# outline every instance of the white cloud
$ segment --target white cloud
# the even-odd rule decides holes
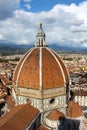
[[[78,6],[74,4],[68,5],[61,5],[59,4],[53,7],[53,9],[49,11],[44,11],[37,13],[26,12],[22,10],[19,10],[15,11],[14,17],[10,18],[0,22],[0,26],[1,34],[4,35],[5,40],[8,42],[12,42],[20,44],[34,44],[35,42],[35,37],[39,29],[39,24],[42,20],[43,24],[43,28],[45,32],[47,37],[46,38],[48,43],[50,44],[55,43],[59,45],[74,46],[87,46],[87,12],[86,8],[87,6],[87,2],[84,2],[78,5]]]
[[[24,5],[27,10],[30,10],[31,8],[30,2],[33,0],[24,0],[25,4]]]
[[[0,41],[3,41],[4,39],[4,37],[1,33],[0,35]]]
[[[0,0],[0,20],[4,20],[8,18],[13,16],[14,11],[18,8],[18,2],[19,4],[20,0]]]
[[[31,7],[30,4],[25,4],[25,6],[28,10],[32,8]]]
[[[87,14],[86,16],[87,12],[87,1],[85,1],[81,3],[77,6],[75,3],[73,3],[69,6],[65,5],[59,5],[61,4],[54,6],[53,10],[54,12],[58,12],[59,9],[62,9],[67,12],[71,14],[71,15],[75,15],[80,19],[84,19],[87,23]]]

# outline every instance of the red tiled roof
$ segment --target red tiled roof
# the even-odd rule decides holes
[[[6,97],[7,108],[11,110],[11,109],[15,107],[15,103],[12,99],[12,95]]]
[[[18,64],[20,64],[15,72],[18,71],[19,73],[19,69],[23,62],[25,60],[25,63],[24,64],[21,70],[20,75],[18,81],[18,86],[25,87],[26,88],[28,86],[33,89],[38,89],[39,87],[39,49],[34,49],[32,53],[28,56],[26,60],[25,59],[26,58],[25,56],[24,60],[19,62],[22,62]],[[16,77],[14,73],[14,78],[17,78],[18,74]],[[17,79],[14,79],[15,82]]]
[[[67,83],[69,83],[69,76],[68,71],[63,61],[58,55],[57,53],[53,52],[57,58],[61,65],[65,76],[66,82]]]
[[[64,64],[61,59],[60,59],[56,53],[52,52],[53,51],[47,48],[42,48],[42,54],[41,54],[39,46],[38,48],[33,48],[32,50],[25,54],[25,55],[19,63],[16,69],[13,78],[14,76],[13,80],[15,85],[17,82],[17,86],[19,87],[23,87],[27,88],[29,86],[30,89],[36,89],[38,90],[40,86],[40,55],[42,58],[41,57],[42,61],[42,71],[41,69],[42,73],[42,85],[44,90],[47,89],[49,89],[61,87],[65,86],[64,77],[65,77],[66,82],[70,82],[69,81],[68,73]],[[18,83],[17,81],[18,79]]]
[[[0,80],[1,78],[2,82],[4,82],[5,85],[12,85],[12,81],[8,81],[10,80],[5,77],[6,76],[0,75]]]
[[[4,91],[3,93],[1,89],[0,92],[0,98],[2,98],[6,96],[6,94],[4,94]]]
[[[61,69],[60,70],[60,66],[54,57],[52,53],[51,55],[51,51],[50,53],[47,49],[43,48],[42,53],[42,75],[43,89],[47,89],[54,88],[63,87],[64,85],[64,80]]]
[[[64,117],[64,115],[61,111],[60,113],[57,109],[52,111],[48,114],[47,118],[51,120],[55,120],[53,121],[58,120],[62,117]]]
[[[67,109],[67,117],[73,118],[77,118],[81,116],[82,116],[82,110],[81,106],[76,103],[73,101],[69,101]]]
[[[12,85],[12,82],[7,79],[4,77],[1,78],[1,79],[4,84],[7,85]]]
[[[74,95],[77,96],[87,96],[87,91],[81,90],[73,90]]]
[[[15,107],[8,113],[4,116],[0,118],[0,130],[24,130],[26,127],[27,126],[30,124],[31,124],[32,120],[36,117],[39,112],[37,109],[32,106],[28,104],[24,104],[26,105],[20,105]]]
[[[16,82],[16,78],[18,74],[20,67],[23,61],[29,52],[27,52],[21,59],[18,64],[14,73],[14,76],[13,81]]]
[[[42,125],[39,125],[41,126],[37,129],[40,130],[50,130]]]

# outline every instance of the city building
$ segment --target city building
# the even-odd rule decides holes
[[[70,78],[67,69],[65,65],[57,53],[53,50],[49,48],[45,38],[46,38],[45,34],[42,27],[42,23],[40,23],[40,28],[38,33],[37,34],[37,40],[35,44],[35,47],[30,49],[21,59],[18,64],[15,70],[13,77],[12,99],[13,101],[14,99],[15,106],[13,109],[0,119],[0,129],[5,130],[11,130],[9,129],[16,130],[66,130],[83,130],[83,114],[81,106],[73,101],[70,101],[70,95],[69,84]]]

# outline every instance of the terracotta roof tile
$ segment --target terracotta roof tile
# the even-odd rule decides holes
[[[41,126],[37,129],[40,130],[50,130],[42,125],[39,125]]]
[[[43,85],[43,89],[56,88],[63,86],[62,87],[64,86],[64,81],[62,73],[59,65],[52,54],[47,50],[48,49],[43,48],[42,53],[42,64],[43,68],[42,69],[42,74],[43,78],[42,76]]]
[[[12,99],[12,95],[6,97],[6,101],[8,109],[10,109],[10,110],[15,107],[15,103]]]
[[[77,96],[87,96],[87,91],[81,90],[73,90],[74,95]]]
[[[17,66],[16,67],[16,68],[13,75],[13,80],[16,84],[16,79],[21,65],[23,61],[29,52],[29,50],[20,60]]]
[[[48,114],[47,118],[51,120],[58,120],[62,117],[64,117],[64,115],[61,111],[60,113],[57,109],[52,111]]]
[[[32,105],[26,104],[28,105],[22,105],[14,107],[11,111],[4,116],[0,118],[0,129],[3,130],[23,130],[27,127],[25,126],[28,126],[37,115],[39,112],[38,110],[31,106]]]
[[[65,78],[67,81],[68,82],[69,80],[67,71],[65,66],[61,59],[58,56],[58,55],[48,48],[42,48],[42,55],[41,55],[39,46],[38,48],[34,48],[29,52],[26,54],[25,55],[19,63],[15,71],[13,80],[16,85],[16,82],[18,76],[19,76],[18,80],[18,84],[17,84],[20,88],[22,87],[27,88],[34,89],[38,90],[40,86],[40,56],[42,56],[42,62],[41,60],[42,66],[42,85],[44,90],[47,89],[49,89],[61,87],[65,86],[64,79],[62,71],[64,71]],[[21,67],[21,72],[20,70]],[[58,59],[58,63],[57,61]]]
[[[82,116],[82,110],[81,106],[76,103],[72,101],[69,101],[67,109],[67,117],[73,118],[77,118],[81,116]]]
[[[58,54],[53,52],[57,58],[61,65],[63,70],[66,81],[66,83],[69,83],[69,76],[68,71],[64,63],[63,64],[63,60],[57,55]]]
[[[1,80],[5,85],[12,85],[12,81],[10,81],[6,78],[3,76],[2,75]]]
[[[22,72],[21,70],[19,78],[18,82],[18,86],[23,87],[27,87],[35,89],[39,89],[39,49],[34,49],[32,53],[27,57],[27,59],[24,64],[22,68]]]

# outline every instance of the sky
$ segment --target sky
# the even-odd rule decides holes
[[[46,35],[46,40],[48,44],[54,44],[63,46],[82,47],[87,47],[87,1],[81,0],[0,0],[0,44],[6,43],[17,44],[26,44],[30,45],[31,44],[35,44],[36,40],[36,35],[39,30],[39,25],[41,21],[43,24],[43,29]]]

